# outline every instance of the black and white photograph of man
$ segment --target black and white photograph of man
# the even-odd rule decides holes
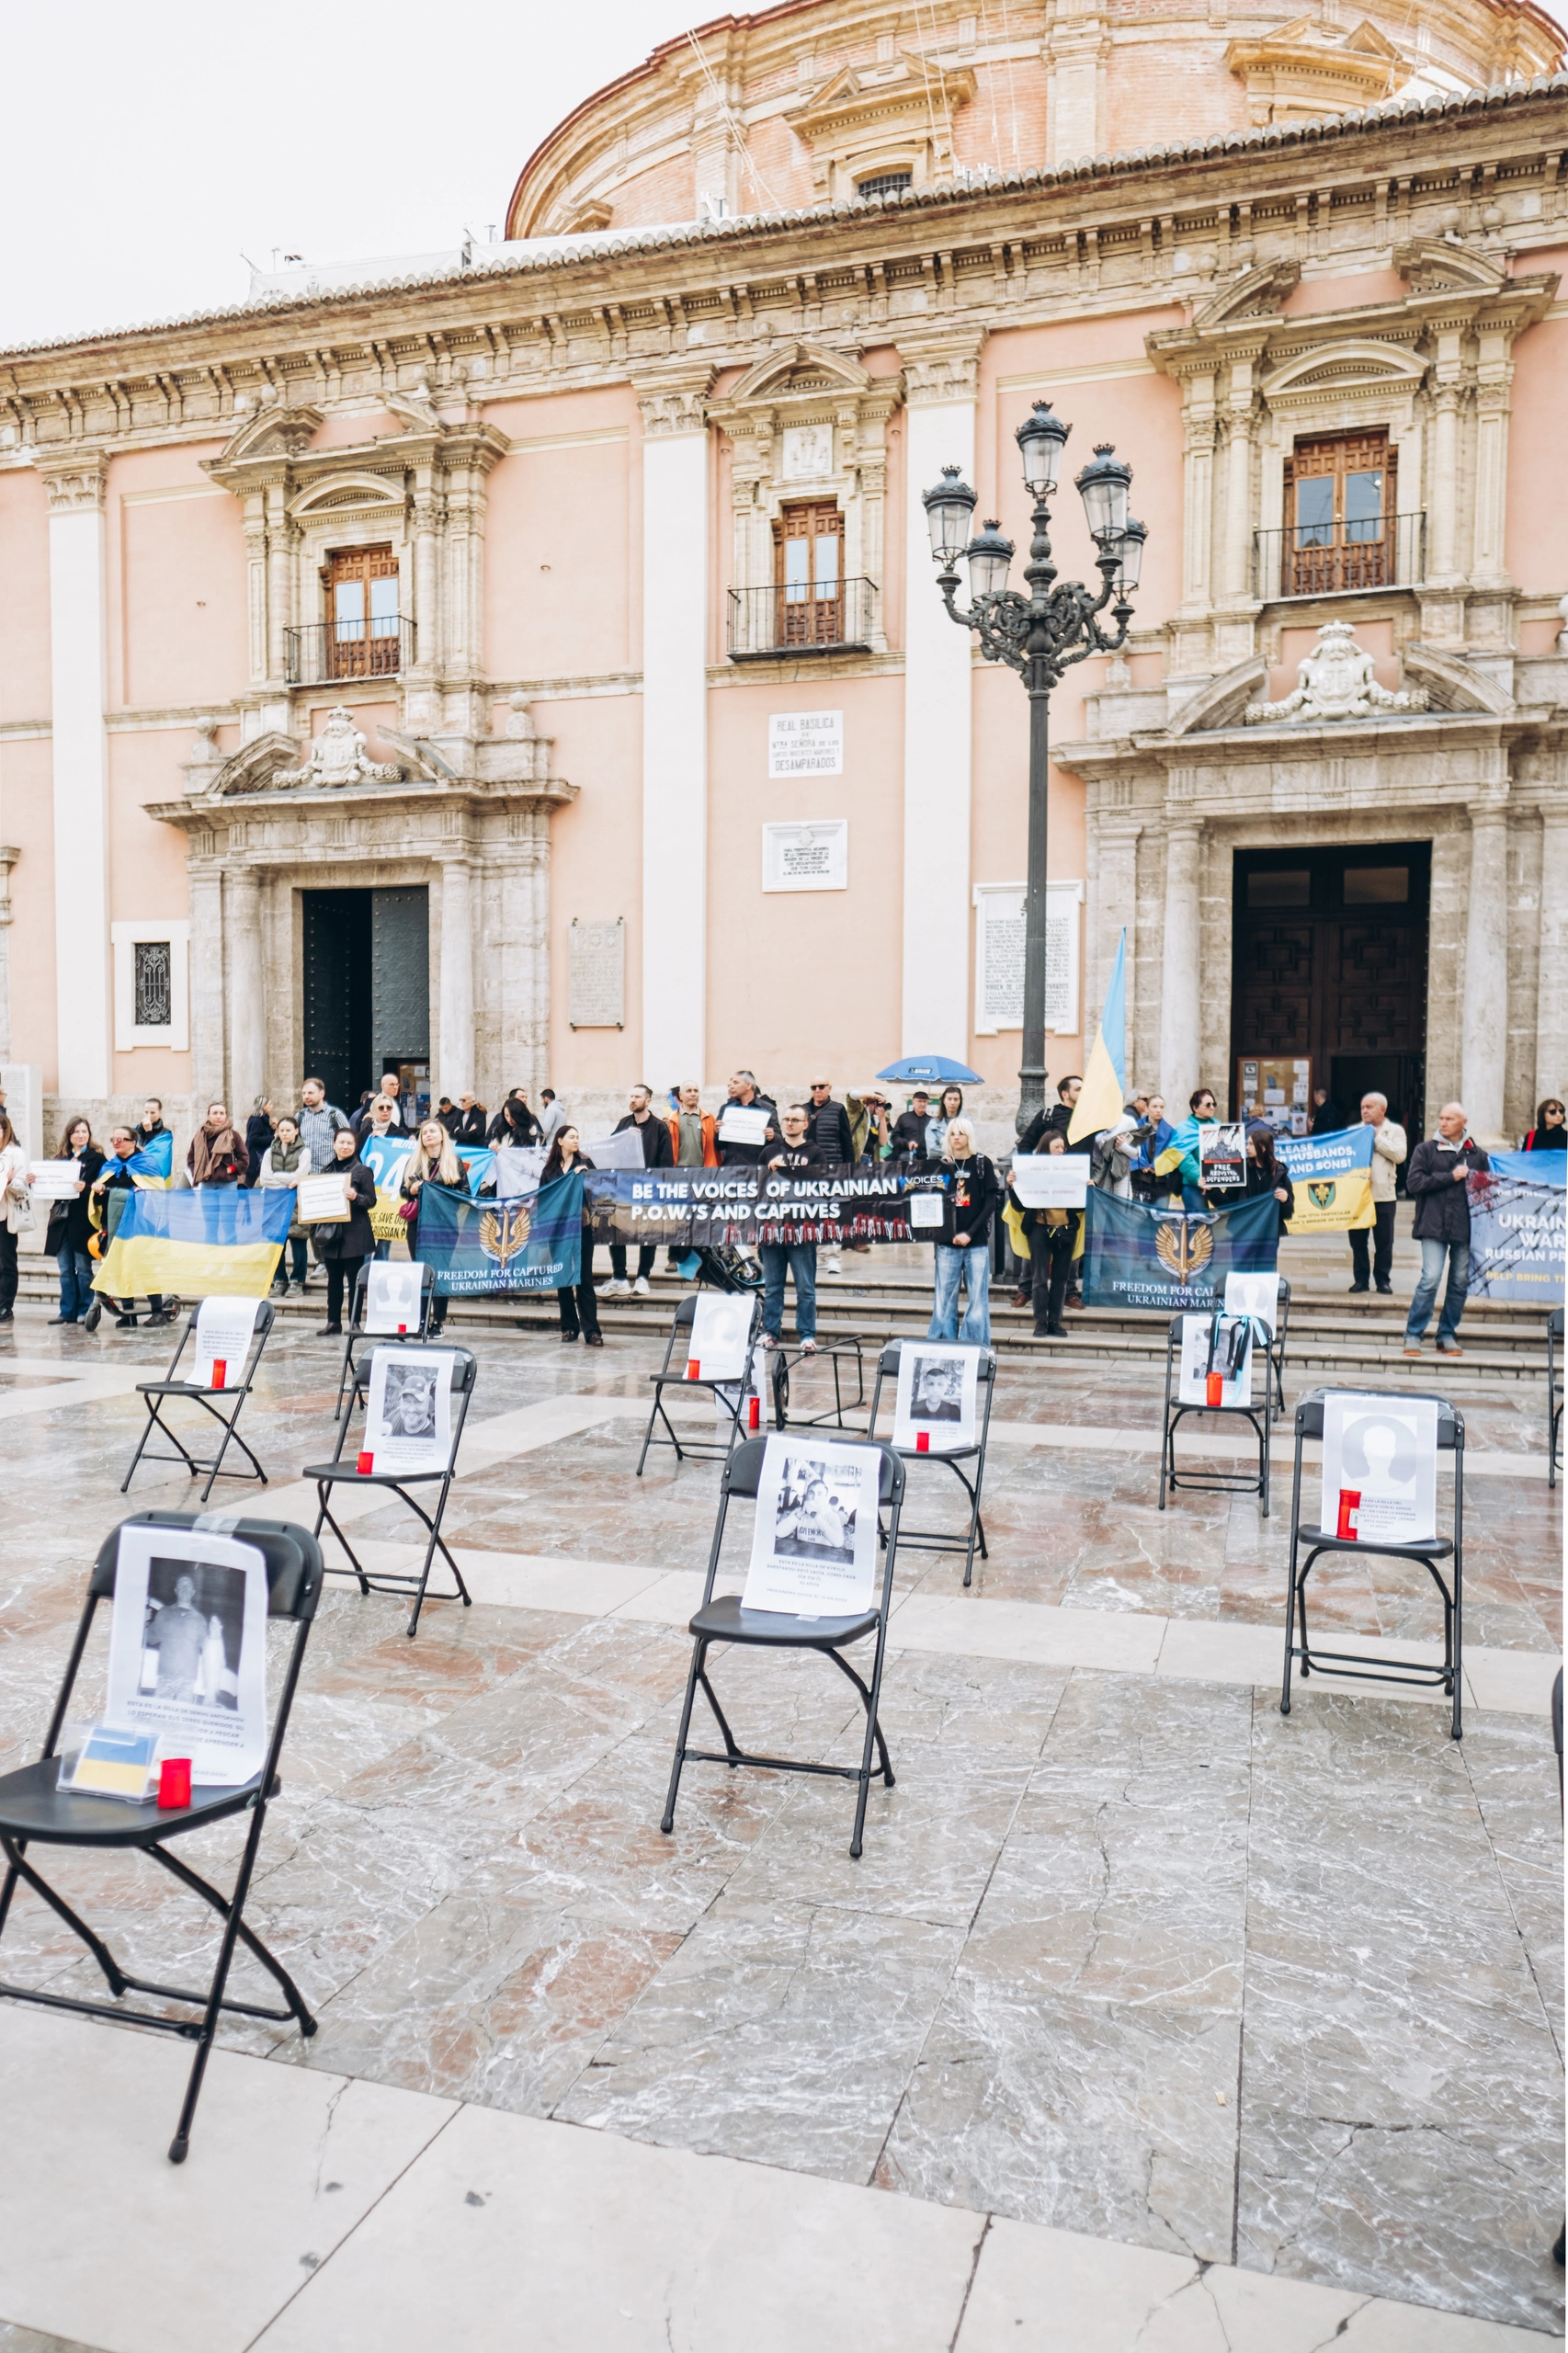
[[[159,1698],[233,1710],[236,1706],[244,1605],[244,1576],[237,1570],[182,1561],[154,1558],[151,1563],[142,1644],[142,1684]]]
[[[911,1420],[916,1424],[961,1421],[964,1370],[962,1360],[954,1357],[916,1358],[912,1386]]]
[[[396,1438],[426,1438],[435,1436],[437,1420],[436,1392],[437,1373],[430,1366],[392,1364],[387,1368],[384,1415],[384,1434]]]
[[[776,1556],[833,1562],[846,1567],[853,1565],[858,1494],[846,1495],[832,1475],[830,1466],[818,1458],[790,1457],[778,1492],[775,1514],[773,1551]]]

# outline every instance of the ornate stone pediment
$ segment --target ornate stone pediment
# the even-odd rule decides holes
[[[870,389],[874,381],[851,353],[830,350],[815,343],[796,340],[776,347],[752,366],[715,408],[733,409],[756,404],[775,405],[797,399],[821,400],[825,393],[858,397]]]
[[[1298,664],[1298,687],[1281,702],[1249,704],[1243,714],[1247,724],[1296,721],[1316,722],[1361,720],[1381,712],[1415,712],[1427,709],[1427,691],[1420,687],[1393,694],[1375,679],[1373,656],[1356,642],[1352,624],[1335,620],[1319,629],[1317,647]]]
[[[359,472],[346,472],[312,480],[291,503],[289,510],[291,517],[299,522],[329,512],[389,508],[401,512],[404,503],[401,467],[393,479]]]
[[[219,767],[203,789],[196,782],[199,763],[195,757],[187,766],[187,774],[192,780],[192,790],[204,790],[207,797],[215,799],[241,796],[273,790],[280,771],[298,766],[301,747],[297,738],[280,731],[269,730],[250,739]],[[197,751],[210,739],[199,734]]]
[[[1283,257],[1246,267],[1228,286],[1195,310],[1192,327],[1198,331],[1234,325],[1245,321],[1277,316],[1280,305],[1301,279],[1300,264],[1293,258]]]
[[[907,164],[916,181],[949,172],[952,165],[951,113],[975,97],[976,76],[969,67],[944,65],[938,74],[924,57],[901,54],[887,62],[843,67],[785,112],[784,120],[811,153],[813,181],[819,198],[841,199],[853,193],[854,175]]]
[[[1337,338],[1313,341],[1308,347],[1290,353],[1263,381],[1265,398],[1275,402],[1288,395],[1326,390],[1352,392],[1372,390],[1403,392],[1417,390],[1426,374],[1426,365],[1407,347],[1391,339]]]
[[[1261,37],[1233,40],[1226,50],[1226,65],[1245,85],[1250,115],[1255,125],[1317,119],[1370,106],[1393,95],[1415,68],[1368,19],[1347,31],[1319,17],[1302,17]]]
[[[308,446],[324,421],[324,412],[312,404],[288,404],[274,394],[239,422],[216,463],[221,468],[261,458],[294,458]]]
[[[1252,657],[1199,688],[1170,718],[1165,731],[1171,737],[1206,732],[1231,726],[1240,721],[1249,695],[1267,680],[1267,666],[1260,655]]]
[[[1412,240],[1394,248],[1394,267],[1417,293],[1440,293],[1458,291],[1484,294],[1499,291],[1507,281],[1507,271],[1489,256],[1448,240]]]

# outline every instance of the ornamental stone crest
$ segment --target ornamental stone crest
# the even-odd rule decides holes
[[[308,761],[301,767],[276,772],[271,783],[279,788],[300,785],[339,789],[364,782],[400,781],[403,770],[395,765],[376,764],[367,757],[367,738],[355,727],[348,709],[339,704],[331,710],[321,735],[314,740]]]
[[[1427,708],[1428,697],[1425,688],[1394,693],[1384,688],[1375,680],[1373,656],[1357,644],[1351,623],[1336,620],[1319,629],[1317,647],[1298,665],[1298,686],[1292,694],[1278,703],[1249,704],[1244,714],[1247,724],[1286,721],[1325,722],[1360,720],[1379,712],[1422,711]]]

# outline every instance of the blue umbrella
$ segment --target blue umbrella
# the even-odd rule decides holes
[[[938,1056],[907,1058],[877,1072],[879,1080],[907,1083],[949,1084],[983,1084],[982,1075],[958,1062]]]

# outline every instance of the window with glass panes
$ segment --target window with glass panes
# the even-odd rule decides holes
[[[1286,483],[1290,594],[1296,596],[1381,586],[1393,576],[1396,457],[1384,430],[1298,440],[1288,466]]]
[[[785,506],[775,527],[776,587],[778,596],[778,642],[823,645],[841,642],[843,633],[843,516],[832,501],[810,501]]]
[[[399,574],[397,557],[389,545],[333,551],[324,570],[329,621],[330,675],[336,679],[395,674],[400,667]]]

